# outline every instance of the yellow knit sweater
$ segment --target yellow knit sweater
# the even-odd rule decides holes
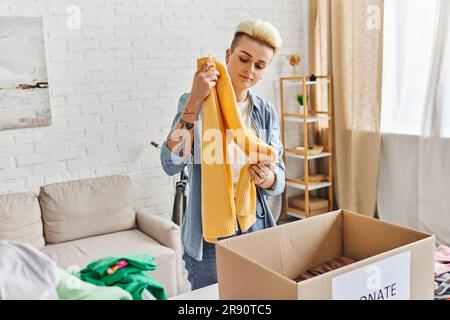
[[[203,105],[202,118],[202,158],[201,166],[202,194],[202,220],[203,236],[206,242],[215,243],[218,238],[230,236],[236,232],[237,228],[236,220],[238,220],[240,228],[244,233],[256,222],[256,187],[249,172],[250,164],[266,161],[275,162],[277,158],[276,151],[270,146],[260,141],[243,123],[238,111],[236,98],[232,84],[225,67],[212,56],[198,59],[197,64],[198,69],[208,60],[214,63],[216,69],[220,72],[220,76],[215,87],[205,101]],[[236,200],[234,200],[231,168],[227,154],[227,147],[230,142],[230,136],[227,137],[227,128],[234,132],[244,132],[243,137],[234,135],[232,139],[251,161],[242,167],[236,190]]]

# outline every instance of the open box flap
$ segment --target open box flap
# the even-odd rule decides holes
[[[343,251],[342,232],[342,213],[340,210],[332,213],[294,222],[253,233],[221,241],[217,244],[225,246],[229,249],[246,258],[262,265],[290,279],[294,279],[302,272],[342,255]]]

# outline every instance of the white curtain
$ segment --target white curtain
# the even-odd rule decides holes
[[[450,244],[450,23],[450,0],[419,0],[397,1],[385,1],[382,107],[381,112],[381,129],[382,133],[378,193],[378,212],[381,219],[430,232],[436,235],[438,243]]]

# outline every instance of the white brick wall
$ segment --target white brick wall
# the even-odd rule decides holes
[[[168,218],[171,212],[174,186],[173,179],[165,175],[160,166],[158,151],[149,147],[149,140],[162,141],[167,134],[181,94],[190,90],[197,58],[210,53],[223,61],[235,27],[242,20],[256,18],[271,21],[281,32],[284,44],[261,83],[254,90],[279,106],[276,85],[278,76],[291,73],[285,55],[289,53],[299,53],[304,57],[301,72],[307,71],[307,32],[308,0],[260,0],[238,1],[208,0],[81,0],[74,1],[55,0],[3,0],[0,5],[0,16],[43,16],[44,24],[53,124],[47,127],[0,131],[0,193],[28,191],[38,192],[39,185],[69,180],[115,174],[129,175],[134,183],[137,207]],[[67,8],[75,3],[81,7],[81,29],[75,30],[67,29]]]

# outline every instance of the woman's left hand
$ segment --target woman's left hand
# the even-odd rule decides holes
[[[268,189],[272,187],[275,181],[275,176],[274,171],[276,168],[275,164],[268,162],[259,162],[259,163],[251,165],[249,169],[250,174],[255,184],[259,187],[264,189]]]

